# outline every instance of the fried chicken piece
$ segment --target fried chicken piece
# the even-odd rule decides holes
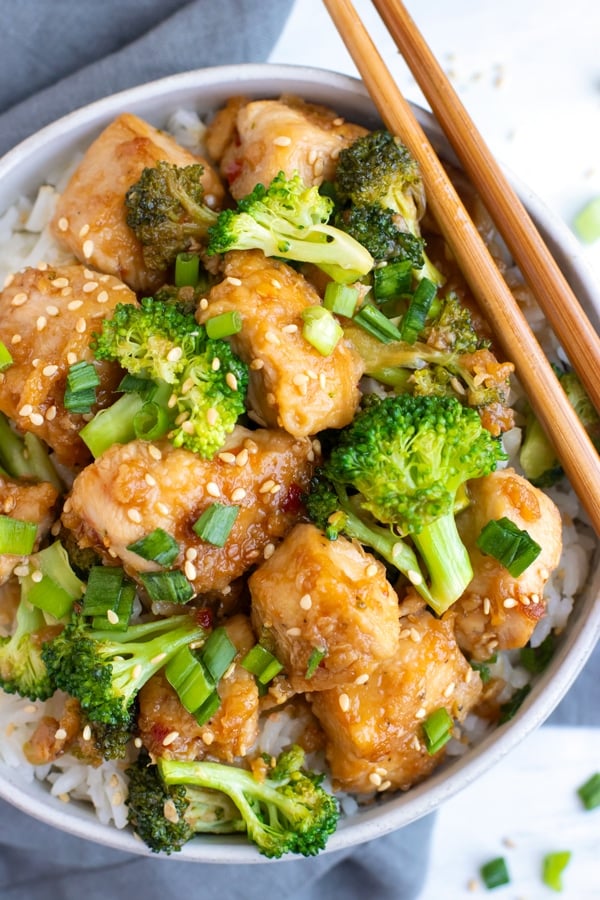
[[[58,498],[58,492],[54,486],[47,482],[32,484],[13,480],[0,475],[0,514],[24,521],[36,523],[38,527],[34,550],[38,549],[41,542],[47,534],[55,519],[55,511]],[[27,558],[10,554],[0,554],[0,584],[4,583],[10,576],[16,566]]]

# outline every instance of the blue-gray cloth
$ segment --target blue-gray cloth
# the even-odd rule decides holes
[[[98,0],[20,0],[5,11],[0,32],[0,155],[42,126],[80,106],[111,93],[173,73],[219,64],[265,61],[285,22],[294,0]],[[125,900],[136,897],[159,900],[169,897],[187,897],[191,900],[219,896],[231,900],[256,900],[270,895],[283,900],[364,900],[411,900],[418,897],[426,870],[432,821],[431,815],[395,833],[358,848],[323,855],[315,859],[251,866],[205,865],[125,854],[77,839],[41,825],[0,800],[0,896],[5,900]],[[600,660],[599,651],[551,719],[556,723],[600,725],[600,707],[588,701],[597,694]]]

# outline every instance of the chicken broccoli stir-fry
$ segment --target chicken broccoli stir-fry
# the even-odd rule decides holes
[[[172,853],[198,833],[243,833],[268,857],[323,850],[340,814],[335,791],[350,791],[366,802],[419,783],[469,739],[465,721],[475,715],[494,728],[500,716],[485,690],[480,665],[496,654],[525,648],[546,611],[545,586],[560,562],[562,522],[553,500],[509,464],[502,437],[520,418],[511,405],[511,361],[497,357],[492,336],[438,235],[428,244],[425,191],[417,163],[396,136],[349,123],[335,112],[288,96],[269,100],[232,99],[209,122],[204,147],[194,152],[132,114],[121,114],[88,148],[58,202],[50,227],[58,247],[75,257],[67,264],[46,263],[14,273],[0,295],[0,681],[5,692],[50,704],[23,748],[29,762],[47,767],[66,753],[93,767],[118,759],[130,779],[129,822],[153,851]],[[276,721],[293,723],[276,748],[267,736]],[[497,696],[510,690],[497,673]]]

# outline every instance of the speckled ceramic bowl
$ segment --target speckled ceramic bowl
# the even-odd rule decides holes
[[[288,92],[332,106],[341,114],[372,127],[378,123],[377,116],[362,84],[355,79],[323,70],[267,64],[217,67],[169,77],[106,98],[64,117],[19,145],[0,161],[0,213],[22,194],[33,193],[47,172],[72,157],[75,150],[85,147],[119,112],[131,111],[157,125],[163,125],[173,110],[190,107],[206,114],[235,94],[266,98]],[[471,751],[445,765],[424,782],[407,793],[395,795],[370,808],[345,817],[328,843],[328,852],[359,844],[400,828],[430,812],[494,765],[547,717],[568,690],[590,654],[600,634],[600,577],[595,577],[577,603],[551,663],[514,719],[488,736]],[[45,784],[25,781],[19,771],[0,768],[0,795],[13,805],[49,825],[86,839],[134,853],[148,852],[130,831],[100,824],[91,808],[74,802],[66,804],[51,796]],[[600,294],[568,229],[545,209],[536,197],[513,179],[515,186],[580,300],[597,325],[600,308]],[[214,836],[192,840],[175,858],[198,862],[239,863],[266,862],[255,849],[241,838]],[[453,158],[433,118],[419,109],[416,113],[442,157]]]

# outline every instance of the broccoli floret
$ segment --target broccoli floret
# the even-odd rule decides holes
[[[204,191],[201,180],[204,169],[200,163],[181,167],[166,161],[159,161],[156,166],[145,168],[139,180],[126,193],[127,223],[143,246],[144,261],[148,268],[162,271],[174,261],[177,254],[205,241],[208,233],[208,228],[216,222],[218,214],[204,203]]]
[[[112,317],[103,321],[101,333],[94,336],[92,345],[97,358],[115,360],[131,374],[151,381],[160,387],[169,386],[170,390],[156,392],[151,400],[160,406],[165,418],[165,431],[175,446],[182,446],[208,459],[220,448],[245,410],[245,398],[248,382],[248,367],[236,356],[226,340],[208,338],[205,328],[196,322],[193,315],[181,311],[175,306],[147,296],[138,307],[131,304],[118,304]],[[109,409],[99,415],[106,417]]]
[[[564,471],[558,459],[552,442],[545,432],[533,411],[528,408],[525,433],[519,456],[520,464],[526,476],[534,485],[544,488],[556,484],[564,475]],[[579,378],[574,370],[557,370],[559,381],[565,392],[570,403],[585,429],[594,447],[600,452],[600,418]]]
[[[483,426],[476,411],[462,406],[455,398],[429,396],[423,397],[402,394],[382,399],[375,395],[367,395],[363,408],[350,425],[340,431],[338,439],[323,466],[323,474],[337,487],[358,492],[349,499],[357,508],[371,514],[378,523],[392,527],[399,536],[410,537],[423,562],[428,578],[429,605],[438,613],[442,613],[460,597],[473,575],[469,556],[456,528],[455,515],[458,497],[466,481],[486,475],[495,470],[499,460],[506,458],[500,444]]]
[[[16,693],[33,701],[47,699],[54,693],[55,687],[42,657],[43,635],[47,628],[43,612],[22,598],[16,612],[14,633],[10,636],[0,637],[0,686],[6,693]]]
[[[376,130],[360,137],[349,146],[340,152],[335,177],[335,190],[340,202],[356,207],[379,207],[396,215],[395,223],[398,228],[420,238],[420,222],[426,207],[425,191],[419,166],[407,147],[395,136],[385,130]],[[444,278],[424,253],[419,273],[438,285],[443,283]]]
[[[59,635],[43,645],[42,656],[51,678],[57,687],[79,700],[81,706],[89,721],[114,726],[130,726],[133,703],[143,685],[182,647],[205,637],[205,630],[197,624],[192,616],[188,614],[130,626],[123,632],[97,630],[80,616],[75,616]]]
[[[336,226],[344,230],[365,247],[377,261],[408,260],[415,269],[421,269],[424,263],[423,253],[424,245],[422,239],[408,232],[400,230],[395,220],[396,214],[392,211],[376,205],[370,206],[352,206],[339,212],[335,219]]]
[[[328,223],[333,211],[333,203],[330,198],[321,195],[317,187],[306,187],[297,172],[289,178],[281,171],[267,187],[259,183],[251,193],[240,201],[235,210],[226,210],[220,213],[217,224],[209,229],[208,255],[212,255],[234,250],[261,249],[266,256],[274,256],[298,262],[313,263],[337,281],[351,283],[368,274],[373,266],[374,260],[366,248],[344,231]]]
[[[198,832],[245,832],[261,853],[270,858],[278,858],[289,852],[311,857],[325,848],[328,839],[337,826],[339,811],[336,800],[320,786],[323,777],[303,769],[304,753],[297,745],[280,754],[275,765],[263,780],[257,780],[250,771],[234,766],[205,761],[185,761],[158,759],[156,767],[148,767],[143,757],[129,772],[129,821],[153,852],[170,852],[178,850]]]

